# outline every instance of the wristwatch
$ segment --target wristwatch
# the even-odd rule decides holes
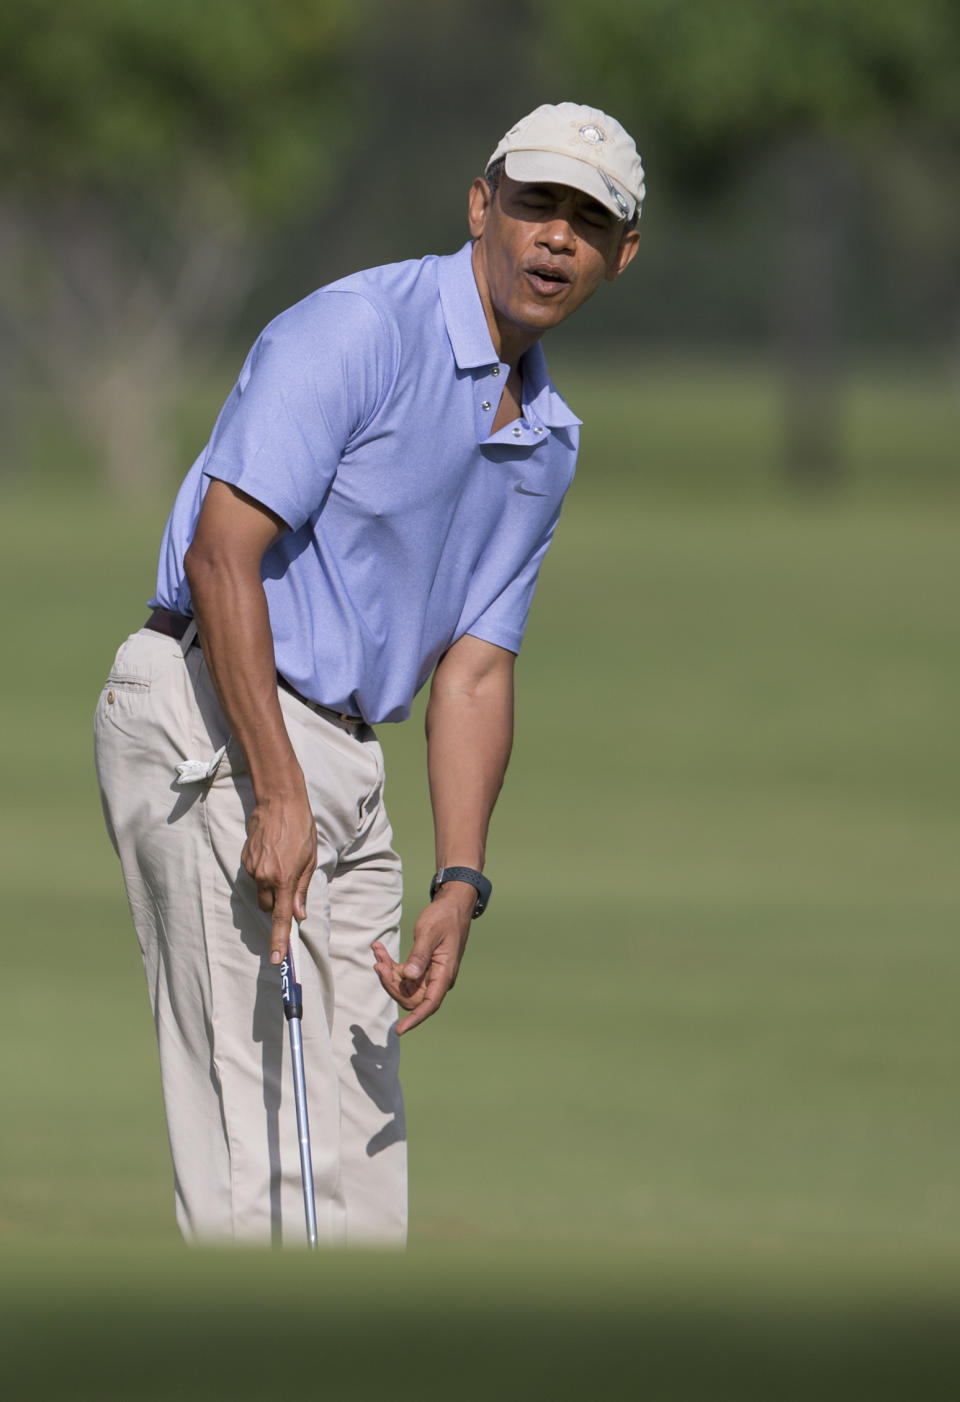
[[[431,901],[440,887],[450,881],[459,881],[473,885],[477,892],[477,900],[472,919],[478,918],[487,907],[492,893],[492,883],[479,871],[466,867],[454,866],[439,869],[433,877],[430,886],[430,897]]]

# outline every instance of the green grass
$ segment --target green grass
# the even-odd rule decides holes
[[[598,479],[669,497],[728,503],[781,499],[784,487],[776,466],[782,457],[783,375],[773,356],[761,363],[738,355],[699,362],[660,356],[647,359],[605,356],[587,362],[552,354],[550,364],[560,387],[583,421],[584,463]],[[841,473],[834,495],[853,501],[884,499],[901,503],[958,501],[960,410],[955,364],[933,361],[921,364],[884,362],[851,366],[837,377],[837,426]]]
[[[7,953],[0,995],[0,1253],[10,1397],[258,1397],[277,1386],[284,1324],[293,1341],[288,1377],[350,1394],[445,1397],[734,1396],[953,1397],[958,1305],[958,913],[955,738],[959,685],[955,482],[933,450],[917,491],[892,466],[923,418],[945,443],[950,410],[933,416],[918,384],[883,392],[865,387],[861,468],[850,490],[809,502],[742,474],[726,496],[692,463],[689,482],[645,468],[632,438],[637,399],[610,398],[605,429],[586,441],[582,470],[544,574],[519,667],[518,743],[490,845],[495,901],[473,935],[462,977],[440,1016],[404,1043],[412,1174],[412,1243],[405,1257],[183,1253],[177,1242],[150,1018],[117,867],[102,828],[90,757],[91,709],[117,643],[142,617],[166,502],[110,503],[95,492],[37,482],[6,493],[2,521],[7,658],[0,698],[0,754],[6,799],[0,818]],[[433,865],[419,720],[386,733],[390,808],[407,868],[409,927]],[[704,382],[665,379],[641,415],[654,442],[696,455]],[[742,423],[745,463],[766,453],[765,384],[726,391],[728,464]]]

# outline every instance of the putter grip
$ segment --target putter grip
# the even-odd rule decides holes
[[[300,984],[296,982],[292,956],[288,953],[281,965],[281,988],[284,1014],[287,1021],[295,1018],[302,1019],[302,989]]]

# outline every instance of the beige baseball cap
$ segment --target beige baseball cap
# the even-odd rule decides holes
[[[586,192],[624,221],[640,211],[645,192],[643,167],[633,139],[617,121],[600,110],[568,101],[556,105],[544,104],[520,120],[505,135],[489,159],[487,166],[504,156],[507,176],[518,181],[562,184]]]

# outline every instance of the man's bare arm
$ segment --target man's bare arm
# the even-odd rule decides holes
[[[285,727],[277,693],[276,667],[266,599],[261,580],[261,562],[266,551],[288,527],[280,518],[235,488],[215,479],[209,486],[184,564],[205,658],[234,740],[241,746],[249,766],[256,804],[248,824],[241,863],[256,883],[260,908],[273,913],[270,962],[280,963],[287,947],[292,917],[305,918],[307,889],[317,861],[316,829],[304,778]]]
[[[436,838],[437,867],[458,865],[483,870],[488,823],[504,778],[512,744],[514,654],[469,635],[462,638],[444,655],[434,674],[427,714],[428,768]],[[411,954],[403,965],[392,960],[381,942],[373,944],[378,975],[389,994],[411,1014],[396,1026],[400,1035],[433,1014],[456,979],[478,894],[473,886],[459,881],[445,884],[417,920]]]

